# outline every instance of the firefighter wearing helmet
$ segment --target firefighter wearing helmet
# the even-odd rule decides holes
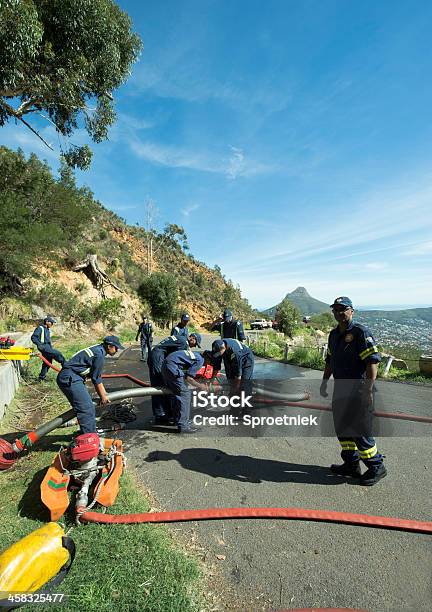
[[[34,331],[31,337],[31,340],[36,346],[46,360],[50,363],[54,360],[63,365],[65,361],[64,356],[56,349],[52,346],[51,339],[51,334],[50,330],[57,320],[51,316],[46,316],[43,321],[43,324],[38,326]],[[45,380],[49,369],[49,366],[45,363],[43,363],[38,379],[39,383]]]
[[[96,433],[96,422],[95,407],[85,383],[87,378],[91,380],[102,404],[108,404],[109,400],[102,379],[102,372],[106,356],[113,356],[120,350],[124,349],[118,337],[109,335],[105,337],[102,343],[82,349],[66,362],[57,377],[57,383],[60,389],[67,398],[70,404],[75,411],[80,427],[80,434]]]
[[[221,316],[215,321],[211,325],[211,331],[219,331],[221,338],[233,338],[239,340],[240,342],[244,342],[246,338],[244,331],[242,322],[233,318],[233,314],[230,309],[226,308]]]

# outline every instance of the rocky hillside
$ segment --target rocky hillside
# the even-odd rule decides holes
[[[147,232],[141,227],[128,225],[124,220],[95,200],[88,189],[78,188],[69,170],[63,167],[58,178],[53,177],[49,167],[33,155],[29,158],[0,146],[0,231],[8,238],[0,246],[0,332],[15,326],[24,320],[33,320],[47,311],[78,327],[83,325],[114,329],[127,325],[134,325],[144,311],[152,316],[151,305],[139,299],[139,290],[150,274],[166,273],[175,279],[177,286],[171,318],[175,319],[181,311],[188,310],[195,325],[202,326],[216,317],[228,305],[239,318],[248,319],[257,314],[241,296],[240,289],[227,280],[217,266],[213,270],[187,252],[186,237],[182,228],[174,223],[168,224],[163,232]]]

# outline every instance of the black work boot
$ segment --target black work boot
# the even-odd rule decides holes
[[[359,484],[363,486],[371,486],[377,483],[381,479],[387,475],[387,471],[384,465],[385,464],[381,464],[376,467],[370,467],[361,477]]]
[[[361,474],[360,463],[358,462],[351,462],[353,463],[332,464],[329,469],[334,473],[338,475],[356,478],[360,478]]]
[[[154,422],[152,423],[156,426],[165,425],[165,426],[174,425],[175,423],[174,419],[165,415],[158,415],[154,417]]]
[[[183,426],[178,426],[177,431],[180,434],[193,434],[201,430],[199,427],[196,427],[191,424],[189,424],[189,425],[185,427]]]

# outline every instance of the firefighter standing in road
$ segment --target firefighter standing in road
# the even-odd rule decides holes
[[[252,382],[254,366],[254,358],[252,350],[238,340],[229,338],[215,340],[212,344],[212,355],[214,359],[222,357],[224,362],[226,378],[231,382],[231,393],[238,393],[243,390],[247,396],[252,394]]]
[[[162,366],[164,361],[168,355],[174,352],[195,347],[201,347],[201,335],[198,333],[193,333],[187,338],[182,336],[178,337],[173,335],[164,339],[152,349],[149,355],[149,371],[151,387],[160,387],[164,385],[164,381],[162,375]],[[170,396],[155,396],[152,396],[152,410],[154,417],[154,423],[157,425],[166,425],[173,424],[173,419],[171,407]]]
[[[192,426],[190,419],[191,402],[192,394],[190,387],[191,386],[201,390],[207,390],[207,386],[194,380],[195,375],[204,364],[204,359],[199,353],[188,350],[182,350],[174,352],[167,356],[162,365],[162,375],[164,383],[174,394],[174,404],[177,428],[179,433],[184,434],[188,434],[195,433],[198,429]]]
[[[187,338],[189,334],[188,327],[187,327],[189,323],[190,319],[190,318],[189,314],[185,313],[184,312],[181,316],[180,322],[175,326],[173,327],[171,331],[171,335],[173,335],[177,337],[183,337]]]
[[[225,338],[233,338],[243,342],[246,338],[244,331],[242,321],[233,319],[233,314],[231,310],[225,309],[222,315],[213,323],[211,327],[211,331],[218,331],[220,334],[222,339]]]
[[[140,337],[141,355],[141,361],[145,361],[147,357],[147,354],[151,351],[151,347],[153,342],[153,328],[151,323],[145,315],[143,315],[142,321],[139,326],[136,337],[136,342]]]
[[[64,356],[56,349],[53,348],[51,341],[51,337],[50,328],[57,322],[52,316],[46,316],[43,321],[43,324],[37,327],[34,331],[31,337],[31,341],[35,344],[42,355],[46,360],[52,363],[53,359],[62,365],[64,364],[65,360]],[[49,367],[47,364],[43,363],[38,379],[40,383],[45,380]]]
[[[341,456],[343,461],[342,465],[332,465],[330,469],[337,474],[356,478],[360,478],[360,485],[372,486],[387,474],[382,455],[378,452],[375,440],[372,436],[373,390],[381,357],[371,332],[364,326],[353,321],[353,303],[346,295],[335,299],[331,307],[338,326],[330,332],[328,343],[328,352],[320,392],[323,397],[327,397],[327,386],[330,375],[334,377],[334,389],[332,401],[332,407],[335,429],[342,448]],[[361,476],[360,459],[366,464],[367,471]]]
[[[80,427],[80,434],[96,432],[95,407],[85,384],[86,378],[90,378],[103,406],[109,402],[106,391],[102,381],[102,371],[107,353],[111,356],[115,355],[118,350],[124,349],[117,336],[106,336],[101,344],[85,348],[75,354],[72,358],[65,362],[62,369],[57,377],[57,384],[75,411]]]

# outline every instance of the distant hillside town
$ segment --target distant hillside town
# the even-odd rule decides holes
[[[432,353],[432,307],[427,308],[417,308],[391,311],[385,310],[356,310],[355,319],[359,322],[371,328],[381,345],[388,347],[402,347],[407,346],[416,347],[425,353]],[[330,305],[312,297],[304,287],[297,287],[293,292],[287,293],[285,297],[299,309],[303,316],[307,316],[329,312]],[[276,305],[262,312],[273,318],[276,310]]]

